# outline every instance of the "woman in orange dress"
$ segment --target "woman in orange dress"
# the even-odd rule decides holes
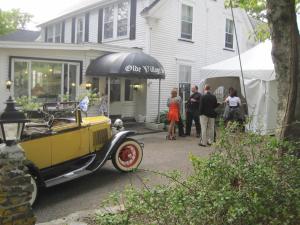
[[[171,140],[175,140],[175,123],[179,121],[179,100],[177,97],[177,91],[173,89],[171,92],[171,96],[169,106],[168,118],[169,124],[168,134],[167,139]]]

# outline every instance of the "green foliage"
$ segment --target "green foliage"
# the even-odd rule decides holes
[[[117,214],[110,211],[106,213],[98,214],[95,220],[99,225],[138,225],[142,224],[169,225],[177,224],[184,225],[250,225],[254,224],[291,225],[299,225],[300,217],[300,160],[292,154],[296,147],[291,143],[280,141],[273,137],[263,136],[251,133],[237,133],[237,128],[235,124],[226,129],[222,128],[220,136],[215,146],[216,150],[209,159],[205,160],[190,155],[194,170],[193,175],[184,180],[178,173],[164,174],[170,180],[169,184],[149,188],[145,183],[142,190],[129,187],[121,195],[115,194],[111,195],[109,199],[104,202],[104,206],[121,205],[120,209]],[[283,148],[287,153],[281,156],[277,153]]]
[[[70,95],[67,93],[62,95],[60,93],[59,98],[59,100],[60,98],[62,102],[66,102],[70,101]]]
[[[21,12],[19,9],[13,9],[8,11],[4,11],[0,9],[0,35],[3,35],[13,31],[19,28],[20,29],[25,29],[25,25],[32,19],[33,15],[26,13]]]
[[[259,19],[265,19],[265,11],[267,7],[267,0],[225,0],[225,5],[226,7],[230,7],[230,1],[232,4],[233,8],[239,7],[244,9],[253,17]]]
[[[22,96],[16,99],[16,101],[17,105],[20,106],[23,111],[30,111],[40,109],[42,106],[42,104],[38,102],[36,97],[32,97],[30,98],[26,96]]]
[[[94,91],[88,91],[84,94],[80,95],[79,99],[77,100],[81,101],[86,95],[89,99],[89,106],[93,106],[99,103],[100,102],[100,98],[99,93],[98,93]]]
[[[160,113],[160,123],[168,124],[168,118],[167,120],[168,110],[166,110],[161,112]]]

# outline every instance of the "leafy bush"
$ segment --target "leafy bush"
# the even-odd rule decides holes
[[[160,123],[164,123],[166,126],[168,123],[168,118],[167,120],[168,110],[166,110],[161,112],[160,111],[159,117]]]
[[[81,101],[86,95],[89,99],[89,106],[93,106],[98,104],[100,102],[100,98],[99,93],[98,93],[93,90],[94,91],[87,91],[86,93],[79,96],[78,101]]]
[[[202,225],[236,225],[250,225],[254,224],[269,225],[298,225],[300,220],[300,160],[292,154],[296,146],[287,142],[277,140],[275,137],[263,136],[251,133],[237,133],[235,125],[233,127],[221,130],[218,141],[215,146],[216,150],[209,159],[204,160],[194,156],[190,156],[194,169],[193,175],[184,180],[178,173],[164,175],[170,179],[170,183],[166,185],[160,185],[152,188],[136,189],[132,187],[127,188],[122,194],[114,194],[104,202],[104,206],[113,205],[121,205],[125,208],[117,213],[106,213],[98,214],[96,218],[97,223],[101,225],[128,224],[154,224],[185,225],[189,224]],[[278,154],[279,150],[284,150],[286,154]]]
[[[40,109],[42,106],[42,104],[38,102],[37,98],[33,96],[30,98],[27,96],[22,96],[16,99],[16,101],[17,105],[21,107],[21,110],[26,111],[31,111]]]

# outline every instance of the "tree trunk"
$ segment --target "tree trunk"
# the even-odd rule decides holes
[[[299,139],[300,135],[300,125],[297,121],[299,115],[300,101],[299,96],[299,92],[297,93],[299,78],[300,64],[299,60],[300,40],[296,17],[295,4],[295,0],[267,0],[267,16],[271,34],[272,42],[272,55],[278,82],[278,96],[279,100],[278,109],[278,124],[280,128],[277,133],[278,137],[285,139],[295,139],[293,138]],[[295,112],[297,107],[297,113]]]

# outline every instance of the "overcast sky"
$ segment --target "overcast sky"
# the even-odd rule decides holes
[[[4,10],[8,10],[14,8],[18,8],[23,12],[31,13],[34,17],[31,24],[29,24],[28,28],[31,29],[36,29],[35,26],[49,19],[53,18],[73,5],[86,0],[0,0],[0,9]]]

